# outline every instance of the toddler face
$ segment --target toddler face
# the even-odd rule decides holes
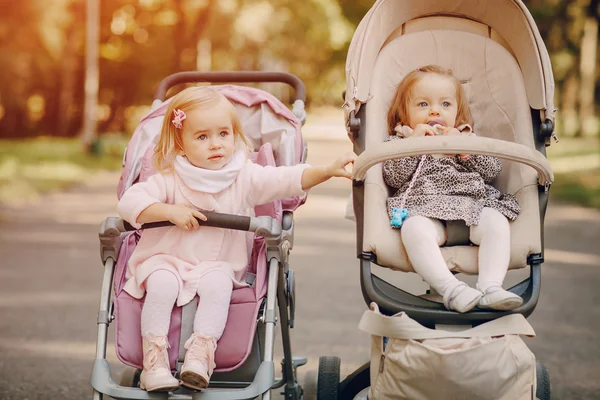
[[[190,163],[197,167],[206,169],[215,170],[220,169],[230,161],[235,151],[235,138],[230,113],[220,102],[212,107],[195,109],[187,113],[187,119],[183,125],[182,139],[183,147],[183,152]]]
[[[413,86],[409,100],[407,110],[408,112],[409,126],[414,129],[418,124],[428,124],[432,122],[447,127],[455,127],[458,108],[458,103],[456,97],[456,89],[452,80],[446,77],[432,73],[426,75]]]

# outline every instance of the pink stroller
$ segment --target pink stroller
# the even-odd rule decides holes
[[[100,226],[101,257],[105,267],[98,321],[97,351],[91,378],[95,399],[102,399],[104,395],[119,399],[239,399],[270,398],[270,390],[285,386],[285,399],[301,399],[303,391],[296,378],[296,368],[307,363],[305,358],[292,358],[289,328],[293,328],[295,295],[294,274],[288,265],[289,253],[293,246],[293,211],[304,202],[305,198],[290,198],[257,207],[255,218],[207,212],[206,226],[255,232],[254,246],[246,280],[250,286],[233,291],[227,324],[216,353],[216,369],[208,389],[196,393],[183,387],[172,393],[149,393],[139,388],[139,375],[142,364],[140,318],[143,301],[132,297],[122,290],[125,280],[126,264],[142,233],[119,218],[110,216]],[[293,75],[282,73],[243,72],[217,73],[183,72],[166,77],[160,84],[151,110],[141,121],[130,140],[123,164],[124,168],[118,187],[119,198],[133,183],[144,180],[154,173],[151,164],[152,151],[159,132],[168,100],[164,101],[168,89],[177,84],[193,82],[282,82],[294,87],[296,97],[292,111],[268,93],[254,88],[228,85],[216,86],[236,107],[244,126],[245,133],[258,150],[250,156],[260,165],[291,165],[305,161],[305,147],[300,130],[305,118],[304,106],[305,90],[303,82]],[[197,299],[182,307],[174,309],[169,332],[169,357],[172,371],[178,374],[186,352],[182,345],[191,334]],[[117,384],[111,378],[106,353],[108,325],[115,321],[116,355],[128,367]],[[284,359],[282,363],[282,378],[276,378],[273,357],[275,325],[278,320],[281,324]],[[144,224],[143,230],[171,224],[167,222]]]

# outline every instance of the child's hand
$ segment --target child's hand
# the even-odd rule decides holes
[[[347,171],[345,168],[346,166],[355,162],[357,155],[351,152],[346,154],[332,163],[326,167],[326,172],[329,177],[344,177],[349,179],[352,177],[352,173]]]
[[[438,135],[435,129],[435,128],[427,124],[417,124],[411,136],[410,137],[434,136]]]
[[[171,222],[180,228],[186,230],[194,230],[199,228],[200,226],[196,218],[197,218],[203,221],[207,221],[207,217],[199,211],[191,208],[184,205],[170,205],[168,212],[168,218],[170,222]]]
[[[453,127],[441,127],[442,135],[451,136],[462,136],[463,134],[457,129]]]
[[[453,127],[444,127],[442,130],[442,135],[451,136],[464,136],[464,134],[457,129]],[[457,156],[459,156],[461,160],[465,160],[469,158],[471,156],[467,154],[461,154]],[[454,155],[449,155],[452,156]]]

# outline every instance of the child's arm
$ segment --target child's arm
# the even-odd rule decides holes
[[[486,183],[490,183],[498,176],[502,169],[502,161],[498,158],[490,156],[476,155],[470,155],[467,159],[460,156],[456,156],[459,163],[469,170],[480,174]]]
[[[498,175],[502,169],[502,163],[500,159],[489,156],[460,154],[462,155],[457,155],[457,161],[471,171],[479,173],[486,183],[491,183]],[[468,124],[459,126],[458,128],[450,128],[443,133],[449,135],[476,136],[472,129]]]
[[[136,220],[140,224],[163,221],[168,221],[181,228],[187,230],[200,228],[200,226],[196,218],[198,218],[203,221],[207,221],[207,217],[199,211],[184,205],[174,205],[162,203],[154,203],[141,212]]]
[[[416,170],[420,157],[421,156],[414,156],[412,157],[405,157],[394,159],[384,161],[382,166],[383,170],[383,177],[386,184],[393,188],[398,189],[405,183],[409,181]],[[384,141],[397,140],[404,140],[396,136],[390,136]]]
[[[345,169],[346,166],[354,163],[356,156],[354,153],[348,153],[328,165],[319,167],[309,167],[304,170],[301,179],[302,190],[307,190],[333,177],[344,177],[350,179],[352,174]]]
[[[343,168],[347,165],[353,163],[356,157],[353,153],[349,153],[341,158],[326,166],[314,167],[305,164],[301,164],[294,166],[283,166],[279,167],[267,166],[263,167],[255,164],[251,166],[249,182],[249,201],[253,206],[264,204],[274,200],[282,199],[294,196],[303,196],[305,191],[335,176],[351,178],[351,174]]]
[[[167,193],[165,177],[160,174],[155,174],[145,182],[138,183],[129,188],[123,195],[118,204],[117,209],[120,216],[136,228],[140,228],[142,224],[152,222],[169,221],[183,229],[199,228],[199,225],[195,218],[196,217],[206,221],[206,217],[198,211],[182,205],[176,205],[166,204],[167,198],[166,193]]]

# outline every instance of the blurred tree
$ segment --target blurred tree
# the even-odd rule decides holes
[[[543,37],[551,57],[556,86],[555,103],[559,109],[558,120],[560,132],[567,135],[580,136],[585,133],[598,132],[598,128],[594,122],[595,94],[598,90],[598,71],[595,67],[598,62],[597,46],[599,10],[599,0],[523,0],[530,10]]]
[[[309,100],[314,104],[341,103],[340,95],[345,85],[344,66],[348,47],[354,30],[373,4],[374,0],[309,0],[302,2],[286,0],[100,0],[99,81],[98,131],[130,131],[128,120],[135,119],[140,107],[147,107],[160,80],[170,74],[183,70],[265,70],[288,71],[299,76],[307,85]],[[75,135],[82,129],[84,72],[85,0],[25,0],[20,2],[2,2],[0,14],[0,126],[0,137],[19,137],[38,134]],[[597,78],[598,0],[525,0],[537,23],[551,55],[555,74],[561,121],[593,116]],[[282,85],[267,85],[285,100],[288,92]]]
[[[54,88],[56,70],[53,64],[53,57],[38,28],[44,19],[39,1],[4,4],[0,13],[0,69],[2,73],[0,77],[0,137],[21,136],[28,136],[36,134],[45,113],[45,107],[47,100],[46,94]]]
[[[84,101],[83,128],[80,138],[81,143],[86,151],[96,154],[99,152],[97,133],[98,108],[99,76],[99,38],[100,0],[85,0],[86,5],[85,22],[86,29],[85,38],[85,56]]]

